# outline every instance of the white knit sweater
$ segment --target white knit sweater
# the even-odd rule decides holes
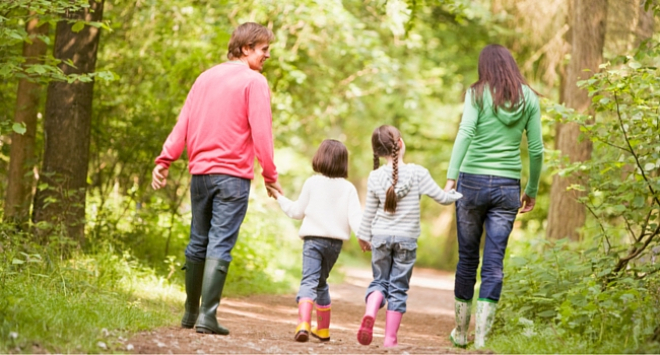
[[[292,201],[281,195],[277,201],[284,212],[291,218],[303,220],[299,233],[299,237],[314,236],[345,240],[349,240],[351,230],[356,234],[361,220],[361,207],[356,189],[351,183],[342,178],[329,178],[322,175],[314,175],[306,180],[297,201]]]

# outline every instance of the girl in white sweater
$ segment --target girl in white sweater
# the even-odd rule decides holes
[[[291,201],[274,189],[269,188],[270,193],[276,198],[282,209],[289,217],[303,220],[298,235],[304,240],[302,278],[299,291],[296,298],[299,314],[298,325],[295,331],[295,341],[306,342],[310,334],[322,341],[330,341],[329,329],[331,309],[331,301],[327,279],[341,251],[343,241],[349,239],[351,230],[356,234],[361,220],[361,207],[355,187],[346,180],[348,167],[348,151],[342,143],[336,140],[323,140],[313,159],[313,169],[317,174],[307,179],[297,201]],[[311,311],[316,301],[317,327],[311,328]]]

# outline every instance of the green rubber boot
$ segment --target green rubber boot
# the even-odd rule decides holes
[[[199,315],[195,326],[197,333],[228,335],[230,331],[218,323],[217,318],[217,311],[220,301],[230,262],[223,260],[207,258],[204,269],[202,292],[202,300]]]
[[[185,287],[187,296],[185,304],[185,312],[180,325],[184,328],[193,328],[197,319],[199,314],[200,300],[202,288],[204,269],[205,262],[196,262],[186,258],[186,262],[183,268],[186,272],[185,277]]]
[[[497,302],[489,299],[478,299],[477,302],[476,319],[475,342],[474,344],[476,349],[483,348],[485,344],[485,341],[491,329],[495,316]]]
[[[452,331],[450,335],[450,339],[454,346],[461,348],[466,348],[468,343],[468,331],[470,322],[471,314],[472,301],[455,298],[455,317],[456,327]]]

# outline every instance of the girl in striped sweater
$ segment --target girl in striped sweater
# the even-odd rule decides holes
[[[358,233],[359,242],[363,251],[372,250],[372,268],[374,279],[366,291],[366,309],[357,336],[359,343],[367,346],[372,342],[373,328],[378,310],[387,303],[384,347],[392,347],[397,345],[397,334],[401,319],[406,310],[407,293],[414,263],[416,259],[417,240],[420,234],[420,195],[427,195],[442,205],[449,205],[463,196],[453,190],[446,192],[441,189],[432,178],[427,169],[417,165],[404,163],[405,145],[399,130],[392,126],[384,125],[377,128],[372,135],[372,147],[374,154],[374,170],[369,174],[365,209]],[[380,167],[380,157],[387,159],[387,165]]]

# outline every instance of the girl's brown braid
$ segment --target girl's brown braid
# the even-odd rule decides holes
[[[397,199],[395,189],[395,187],[398,181],[398,163],[399,147],[398,142],[399,140],[394,137],[391,137],[392,143],[391,152],[393,161],[392,162],[393,169],[392,172],[392,185],[388,189],[386,195],[386,199],[384,209],[387,212],[393,213],[396,211],[397,203]]]
[[[373,155],[373,170],[374,170],[378,169],[380,165],[379,157],[375,152]]]

